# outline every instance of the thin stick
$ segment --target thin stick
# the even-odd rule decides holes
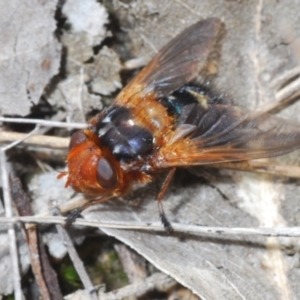
[[[174,286],[177,282],[169,276],[165,274],[161,273],[155,273],[150,276],[143,281],[138,284],[132,284],[111,292],[107,293],[99,293],[99,299],[104,300],[111,300],[128,298],[135,297],[133,298],[139,297],[145,294],[149,291],[156,289],[160,290],[167,285],[168,286]],[[71,297],[66,299],[72,299]]]
[[[275,113],[287,107],[293,103],[300,95],[300,90],[299,90],[292,94],[288,97],[274,102],[268,103],[261,108],[260,110],[267,113]]]
[[[140,57],[132,59],[126,61],[123,66],[124,71],[125,70],[129,70],[136,69],[142,67],[146,65],[146,61],[145,57]]]
[[[67,149],[69,144],[69,138],[56,137],[52,136],[35,135],[28,137],[28,135],[27,134],[12,132],[6,131],[2,131],[0,135],[0,143],[8,143],[21,140],[22,138],[24,146],[25,145],[31,145],[56,149]],[[26,140],[23,139],[26,138]]]
[[[141,38],[145,43],[146,44],[148,45],[151,50],[152,48],[152,50],[155,54],[159,51],[158,50],[152,42],[139,30],[138,32]]]
[[[39,130],[39,125],[37,125],[33,130],[20,139],[15,141],[8,145],[2,148],[3,151],[6,151],[16,146],[21,143],[27,139]]]
[[[30,254],[31,264],[32,271],[36,279],[37,284],[39,288],[42,300],[43,299],[50,299],[50,294],[46,283],[43,274],[43,272],[41,264],[41,257],[39,251],[39,242],[38,233],[36,227],[32,227],[34,228],[30,228],[27,232],[27,240]]]
[[[8,229],[8,234],[10,253],[12,268],[12,273],[14,285],[14,298],[17,300],[22,300],[21,283],[21,278],[19,268],[19,262],[16,237],[15,229],[13,224],[9,224]],[[5,207],[5,215],[8,219],[12,217],[12,213],[11,196],[9,188],[9,180],[6,167],[6,159],[5,150],[0,149],[0,160],[2,179],[3,195]]]
[[[300,227],[261,228],[251,227],[247,228],[239,227],[232,228],[224,227],[215,227],[191,225],[176,223],[172,223],[175,233],[201,234],[200,235],[206,234],[213,235],[211,234],[234,236],[238,235],[253,236],[280,237],[300,237]],[[128,230],[138,230],[154,232],[166,232],[164,228],[160,222],[103,222],[90,221],[82,219],[78,219],[73,222],[74,225],[100,228],[104,228]],[[4,217],[0,217],[0,224],[11,224],[21,222],[21,223],[36,224],[58,224],[65,225],[67,218],[63,217],[57,217],[49,216],[51,217],[35,216],[27,216],[25,217],[14,217],[8,218]]]
[[[197,15],[198,17],[202,17],[201,14],[199,14],[197,10],[194,9],[188,5],[184,2],[180,0],[175,0],[175,1],[186,9],[193,14]]]
[[[298,76],[300,75],[300,66],[298,66],[290,70],[285,71],[285,72],[277,77],[271,82],[270,87],[274,89],[275,90],[279,88],[287,82],[291,80],[293,77]]]
[[[70,128],[79,129],[84,129],[88,127],[89,126],[85,123],[71,123],[55,121],[50,121],[38,119],[30,119],[18,118],[14,118],[0,117],[0,122],[17,123],[34,124],[43,126],[48,127]]]
[[[68,253],[79,276],[84,287],[90,294],[90,299],[94,300],[98,299],[96,294],[95,293],[95,288],[92,283],[87,273],[83,263],[75,249],[73,243],[71,239],[66,231],[61,225],[57,224],[56,228],[61,237],[64,242],[64,244],[67,248]]]
[[[294,178],[300,178],[300,167],[296,166],[278,165],[252,160],[253,161],[231,163],[211,164],[210,166],[214,168],[224,168],[256,172],[274,175],[283,176]],[[29,145],[39,147],[45,147],[55,149],[62,149],[67,150],[69,143],[69,138],[65,138],[49,136],[41,136],[37,135],[28,137],[23,143],[25,145]],[[27,136],[26,134],[11,132],[3,131],[0,135],[0,143],[7,142],[11,142],[22,139]]]
[[[293,95],[297,92],[299,92],[300,86],[300,78],[298,78],[285,87],[280,90],[276,93],[276,99],[277,101],[281,101],[292,96]]]
[[[238,162],[232,163],[225,163],[213,164],[209,165],[209,167],[221,169],[229,169],[245,171],[261,173],[273,175],[278,176],[283,176],[293,178],[300,178],[300,167],[296,166],[286,165],[278,165],[270,164],[253,160],[253,161]]]
[[[274,89],[278,88],[288,82],[296,76],[299,76],[297,78],[279,90],[277,92],[275,96],[276,102],[268,103],[259,109],[265,112],[272,113],[282,109],[286,107],[292,103],[296,98],[300,96],[300,66],[293,69],[286,72],[281,76],[275,79],[271,84]]]
[[[58,121],[60,122],[65,119],[66,119],[67,114],[64,112],[60,111],[58,112],[54,115],[51,117],[49,121],[56,121],[54,122]],[[42,128],[40,125],[40,128],[37,134],[41,135],[45,134],[53,128],[51,127],[47,127],[43,126]]]
[[[46,300],[51,299],[62,299],[62,297],[56,275],[50,264],[42,239],[41,235],[39,234],[37,226],[33,226],[24,232],[26,237],[29,249],[30,254],[31,264],[32,270],[39,288],[41,298]],[[19,215],[24,216],[32,216],[33,212],[31,207],[30,200],[23,188],[19,178],[10,179],[10,186],[12,198]],[[26,226],[22,226],[23,229]]]

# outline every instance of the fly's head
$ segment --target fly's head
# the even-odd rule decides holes
[[[122,189],[123,181],[123,175],[118,161],[111,154],[109,150],[104,147],[101,147],[98,137],[94,133],[88,129],[75,132],[70,139],[69,150],[67,157],[68,172],[64,173],[61,177],[67,174],[68,176],[66,186],[70,186],[77,192],[81,192],[90,195],[104,196],[109,195],[118,195],[120,189]]]

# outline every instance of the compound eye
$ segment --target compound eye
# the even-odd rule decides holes
[[[117,186],[117,174],[115,170],[108,160],[104,158],[100,158],[98,161],[97,166],[97,173],[96,173],[98,184],[99,182],[100,186],[106,189],[111,189]]]
[[[87,140],[87,136],[81,131],[76,131],[76,132],[72,134],[69,145],[69,150],[70,150],[77,145],[78,145],[86,141]]]

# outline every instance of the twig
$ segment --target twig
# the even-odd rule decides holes
[[[38,119],[30,119],[18,118],[14,118],[0,117],[0,122],[18,123],[33,124],[39,125],[47,127],[52,127],[67,128],[82,129],[87,128],[87,124],[85,123],[71,123],[54,121],[50,121]]]
[[[265,112],[272,113],[282,109],[286,107],[292,103],[300,94],[300,77],[297,78],[290,83],[285,86],[278,91],[275,96],[276,101],[271,103],[268,103],[261,108],[260,110]],[[296,68],[286,73],[276,81],[273,82],[272,85],[282,85],[286,82],[287,82],[293,77],[297,75],[299,75],[300,69]]]
[[[82,101],[83,94],[84,78],[84,71],[82,67],[80,67],[80,83],[78,87],[78,96],[76,97],[78,100],[77,102],[79,110],[82,112],[83,112],[83,108]],[[84,116],[83,117],[84,119]]]
[[[174,286],[177,282],[169,276],[165,274],[161,273],[155,273],[147,278],[142,282],[138,284],[132,284],[117,290],[107,293],[99,293],[99,298],[102,300],[116,300],[126,298],[131,296],[138,297],[139,297],[145,294],[149,291],[156,289],[161,290],[164,286],[168,285],[169,286]]]
[[[44,245],[42,241],[42,237],[39,233],[37,226],[33,226],[25,231],[25,234],[29,249],[30,254],[31,264],[32,270],[39,288],[41,298],[45,300],[51,299],[54,300],[62,300],[63,298],[59,286],[58,282],[57,277],[50,263],[47,255],[45,249]],[[18,178],[13,178],[15,179],[10,180],[11,192],[14,203],[18,211],[19,215],[24,216],[32,216],[33,214],[29,198],[24,190],[20,181]]]
[[[158,50],[152,42],[139,30],[138,32],[140,36],[145,43],[146,44],[151,48],[154,53],[157,53],[158,51]]]
[[[202,15],[197,12],[198,11],[194,9],[189,6],[184,2],[180,0],[175,0],[176,2],[188,10],[189,12],[194,14],[197,15],[197,16],[202,18]]]
[[[79,276],[84,287],[89,293],[92,300],[97,300],[98,298],[97,297],[95,288],[92,283],[87,273],[83,263],[75,249],[75,248],[71,239],[69,235],[65,229],[59,224],[56,224],[56,229],[60,235],[63,242],[67,249],[69,256],[72,261],[75,268]]]
[[[3,149],[1,150],[6,151],[16,146],[21,143],[27,139],[39,130],[39,125],[37,125],[32,131],[27,134],[26,134],[20,139],[16,140],[10,144],[4,147],[1,148]]]
[[[39,288],[41,299],[46,300],[50,299],[50,295],[42,273],[42,268],[40,259],[38,243],[39,243],[38,238],[37,226],[33,226],[27,230],[23,233],[25,234],[29,250],[31,263],[31,267],[36,280],[36,282]],[[22,187],[19,178],[10,179],[10,183],[11,193],[12,199],[18,212],[18,214],[22,216],[33,215],[33,213],[30,205],[29,200]]]
[[[228,236],[244,235],[274,237],[300,237],[300,227],[287,227],[261,228],[251,227],[247,228],[239,227],[234,228],[222,227],[215,227],[191,225],[176,223],[172,223],[175,233],[203,234],[230,235]],[[98,222],[81,219],[78,219],[72,224],[80,226],[84,226],[100,228],[104,228],[128,230],[138,230],[154,232],[160,232],[167,233],[160,222],[108,222]],[[49,224],[58,224],[65,225],[66,221],[66,217],[60,217],[30,216],[28,217],[14,217],[8,218],[4,217],[0,217],[0,224],[8,224],[22,222],[20,223]]]
[[[293,81],[285,87],[280,90],[276,93],[276,99],[277,101],[281,101],[292,96],[294,93],[299,92],[300,88],[300,77]]]
[[[274,89],[275,90],[279,88],[287,82],[289,82],[292,78],[300,75],[300,66],[298,66],[290,70],[284,72],[284,73],[277,77],[271,82],[270,87]]]
[[[296,166],[275,165],[273,164],[253,160],[253,161],[231,163],[211,164],[210,167],[217,168],[224,168],[240,170],[263,173],[274,175],[283,176],[294,178],[300,178],[300,167]],[[50,136],[41,136],[37,135],[28,137],[22,144],[39,147],[45,147],[55,149],[67,149],[69,144],[69,138],[56,137]],[[22,139],[28,135],[25,134],[5,131],[0,133],[0,143],[11,142]]]
[[[130,284],[135,284],[139,283],[147,278],[147,272],[146,268],[145,259],[139,255],[134,251],[130,248],[123,244],[115,244],[114,247],[117,253],[123,267],[123,269],[126,274]]]
[[[10,253],[12,268],[12,273],[14,285],[14,298],[17,300],[22,300],[21,283],[21,279],[19,269],[19,263],[17,246],[16,241],[16,235],[14,227],[14,224],[9,224],[8,229],[8,233]],[[6,167],[6,159],[5,150],[0,149],[0,160],[2,179],[3,195],[5,207],[5,215],[8,219],[12,217],[12,212],[11,197],[9,187],[9,180]]]
[[[42,273],[41,258],[39,254],[39,241],[37,229],[36,227],[33,227],[27,230],[27,241],[29,249],[32,269],[34,275],[41,294],[41,298],[44,299],[51,299],[50,296],[49,291],[46,284]]]
[[[123,65],[123,69],[126,70],[131,70],[135,69],[140,68],[146,65],[146,58],[144,57],[140,57],[132,59],[126,61]]]
[[[66,115],[68,115],[64,112],[60,111],[58,112],[54,115],[51,117],[49,121],[56,121],[54,122],[58,121],[60,122],[65,119],[66,119]],[[40,127],[40,128],[37,134],[41,135],[46,134],[50,129],[51,131],[51,127],[47,127],[43,126],[45,127]]]
[[[228,163],[213,164],[209,165],[209,167],[221,169],[229,169],[245,171],[262,173],[267,174],[278,176],[283,176],[293,178],[300,178],[300,167],[296,166],[284,165],[276,165],[257,161],[253,160],[253,161],[240,162]]]
[[[271,102],[273,103],[268,103],[261,108],[261,111],[268,113],[275,113],[279,111],[292,104],[300,95],[300,89],[290,96],[279,101]]]
[[[69,144],[69,138],[66,138],[50,136],[36,135],[28,137],[28,135],[26,134],[14,132],[4,131],[2,131],[0,135],[0,143],[8,143],[21,140],[22,139],[24,145],[31,145],[35,146],[51,148],[56,149],[67,149]],[[26,138],[25,142],[23,139]]]

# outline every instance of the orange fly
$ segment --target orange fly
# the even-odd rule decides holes
[[[176,168],[207,164],[248,160],[276,156],[292,151],[300,147],[300,132],[299,127],[281,119],[264,113],[245,111],[231,105],[221,104],[209,95],[204,87],[194,82],[199,73],[207,72],[207,65],[210,59],[214,57],[216,44],[223,32],[223,25],[218,19],[210,18],[199,22],[189,27],[167,44],[137,76],[121,92],[110,107],[105,109],[89,121],[89,128],[74,133],[71,138],[67,160],[68,172],[62,173],[59,177],[68,174],[66,186],[72,186],[75,191],[96,196],[96,200],[90,202],[79,210],[97,203],[126,194],[134,183],[146,183],[151,181],[157,172],[170,171],[157,198],[161,220],[167,230],[173,230],[165,216],[161,201]]]

